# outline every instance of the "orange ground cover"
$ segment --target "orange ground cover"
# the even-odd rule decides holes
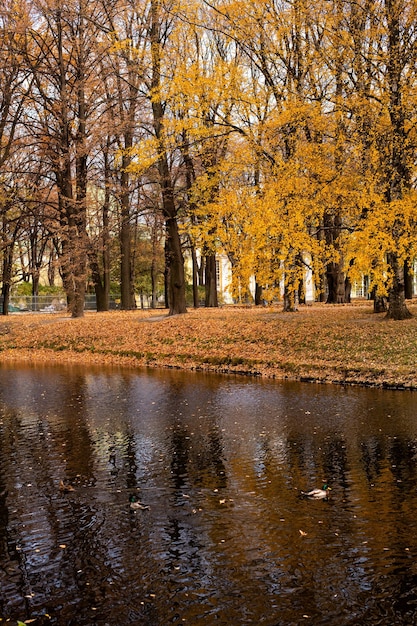
[[[0,319],[0,360],[27,360],[35,362],[67,362],[115,364],[130,366],[171,367],[185,369],[247,374],[267,377],[316,380],[326,382],[417,388],[417,318],[394,323],[372,312],[372,303],[365,303],[337,306],[316,304],[310,307],[301,307],[297,313],[285,313],[279,308],[250,308],[190,309],[186,315],[168,317],[166,311],[141,311],[98,313],[88,313],[81,319],[71,319],[66,313],[48,314],[11,314]],[[410,304],[411,311],[417,315],[417,305]]]

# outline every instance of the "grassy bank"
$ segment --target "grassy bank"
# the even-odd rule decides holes
[[[13,314],[0,320],[0,360],[27,360],[33,362],[67,362],[120,364],[132,366],[168,367],[226,373],[238,373],[268,377],[407,388],[417,388],[417,318],[399,322],[386,321],[383,314],[373,314],[371,302],[342,306],[316,305],[302,308],[296,313],[285,313],[279,308],[234,308],[190,310],[186,315],[170,317],[163,311],[147,311],[88,313],[81,319],[70,319],[67,314]],[[417,303],[409,307],[417,317]]]

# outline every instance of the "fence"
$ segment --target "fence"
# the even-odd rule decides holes
[[[9,312],[44,312],[42,313],[64,311],[68,308],[65,294],[55,294],[53,295],[25,296],[11,296],[9,306]],[[96,311],[96,296],[93,294],[87,294],[85,298],[85,303],[84,310],[89,311]],[[137,297],[137,307],[143,309],[151,308],[151,300],[146,297]],[[120,297],[113,295],[110,299],[109,308],[112,310],[120,308]],[[0,311],[3,311],[3,297],[0,295]],[[158,302],[158,308],[165,306]]]

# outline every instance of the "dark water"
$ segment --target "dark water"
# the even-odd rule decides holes
[[[0,372],[0,616],[4,621],[33,620],[30,624],[163,626],[171,624],[212,625],[408,625],[417,623],[417,394],[411,393],[270,382],[166,372],[142,373],[65,368],[39,369],[1,367]],[[307,501],[299,498],[299,489],[320,485],[326,479],[333,489],[329,501]],[[131,511],[128,500],[133,493],[150,509]],[[63,493],[58,489],[61,478],[75,486],[75,492]]]

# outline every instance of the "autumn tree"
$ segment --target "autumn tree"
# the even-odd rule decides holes
[[[27,7],[23,2],[21,6],[6,1],[0,11],[0,169],[0,209],[1,229],[0,252],[2,256],[2,278],[3,314],[7,315],[11,287],[14,252],[21,228],[23,197],[25,193],[22,172],[22,162],[27,160],[25,156],[25,143],[23,139],[23,124],[25,111],[31,89],[31,80],[22,62],[23,43],[24,33],[29,20]]]
[[[196,2],[181,15],[183,25],[181,36],[177,38],[182,60],[179,64],[174,87],[181,95],[175,99],[173,110],[176,125],[182,129],[179,146],[184,168],[184,200],[189,227],[185,229],[190,238],[192,250],[199,246],[201,263],[198,269],[195,254],[193,279],[195,300],[197,296],[198,270],[204,269],[205,307],[218,306],[217,281],[217,269],[218,235],[215,222],[216,216],[210,216],[210,206],[215,204],[219,193],[220,173],[226,157],[231,136],[238,132],[232,122],[237,107],[236,103],[239,92],[239,84],[242,77],[240,69],[241,55],[236,45],[215,28],[215,23],[209,23],[209,30],[198,25],[207,16],[201,13],[201,8]]]
[[[416,42],[415,26],[416,10],[414,3],[406,1],[391,2],[370,2],[356,7],[351,12],[360,28],[352,31],[356,34],[353,38],[356,48],[360,47],[362,62],[355,61],[354,88],[357,105],[353,113],[357,128],[357,144],[362,146],[363,201],[349,244],[352,276],[361,272],[370,276],[372,285],[380,295],[389,295],[388,317],[394,319],[405,319],[410,316],[405,301],[405,283],[404,268],[411,265],[416,254],[416,235],[415,192],[413,184],[416,138],[415,128]]]
[[[135,307],[134,292],[134,269],[132,263],[132,245],[134,214],[134,195],[137,189],[137,179],[132,174],[131,167],[135,143],[143,136],[149,121],[149,113],[144,93],[146,89],[145,81],[148,58],[149,4],[118,3],[110,4],[104,1],[102,4],[106,19],[103,23],[103,32],[110,42],[109,53],[104,61],[102,70],[107,102],[107,109],[103,124],[112,140],[116,153],[113,164],[113,171],[117,184],[114,192],[118,202],[120,213],[119,225],[120,241],[120,270],[121,304],[122,309],[130,309]]]
[[[323,126],[320,116],[320,105],[325,98],[320,92],[319,69],[312,63],[314,52],[308,42],[318,40],[320,34],[315,31],[315,23],[301,2],[280,4],[239,2],[205,2],[212,8],[217,20],[217,28],[227,35],[241,53],[243,67],[240,78],[240,89],[235,83],[234,100],[237,104],[232,116],[222,124],[241,138],[234,147],[240,146],[242,159],[239,185],[252,186],[246,195],[237,188],[230,191],[240,204],[239,196],[251,208],[237,220],[220,218],[220,223],[238,226],[241,241],[240,252],[228,253],[237,271],[238,265],[245,265],[247,271],[256,271],[258,302],[262,275],[263,285],[274,298],[284,286],[284,307],[289,310],[295,308],[295,299],[304,269],[303,254],[317,251],[318,246],[310,234],[318,231],[317,219],[311,221],[311,209],[322,214],[322,207],[317,203],[307,201],[317,187],[316,180],[308,193],[307,168],[314,164],[313,151],[318,156],[320,149],[315,144],[322,142]],[[309,249],[299,250],[307,241],[311,244]],[[300,220],[301,210],[306,210],[305,221]],[[232,161],[236,162],[238,152],[234,152]],[[221,196],[227,195],[227,182]],[[229,206],[236,206],[236,202],[230,201]],[[320,174],[316,166],[314,174]]]
[[[389,159],[387,170],[386,199],[391,210],[396,215],[392,221],[392,247],[386,252],[391,273],[391,283],[389,291],[389,302],[388,317],[395,319],[405,319],[411,315],[405,304],[404,262],[409,259],[406,233],[410,234],[406,220],[413,208],[409,204],[414,202],[410,196],[412,159],[415,152],[415,144],[412,140],[413,128],[415,124],[415,115],[410,88],[415,90],[416,70],[416,46],[415,21],[417,17],[415,3],[404,0],[384,0],[387,40],[386,85],[390,126],[389,131]]]
[[[148,110],[142,110],[142,128],[147,130],[132,149],[128,151],[131,162],[125,169],[138,178],[149,172],[154,177],[154,183],[158,185],[161,201],[160,205],[165,224],[165,256],[166,260],[168,303],[170,315],[186,313],[184,259],[179,228],[179,218],[180,204],[177,197],[176,176],[178,147],[169,132],[171,86],[175,75],[177,58],[172,40],[177,24],[173,6],[169,7],[159,0],[151,0],[146,6],[148,13],[146,37],[146,55],[143,59],[144,75],[142,87]]]
[[[115,203],[115,191],[113,183],[112,155],[115,149],[108,131],[104,131],[94,162],[96,173],[92,178],[93,184],[89,194],[89,216],[88,235],[89,239],[88,256],[90,271],[96,297],[97,312],[109,311],[110,302],[111,251],[111,240],[115,233],[114,214],[112,207]]]
[[[154,134],[157,144],[157,164],[162,201],[162,211],[165,219],[167,243],[167,250],[166,259],[168,264],[169,306],[169,315],[186,313],[184,260],[178,225],[178,212],[179,208],[176,203],[174,183],[170,169],[168,155],[167,137],[165,131],[166,108],[167,104],[164,100],[164,85],[162,81],[163,77],[168,80],[174,68],[167,63],[169,51],[168,47],[170,31],[172,27],[172,16],[168,13],[160,0],[151,0],[150,35],[151,60],[149,92],[151,100],[152,115]]]
[[[92,95],[97,87],[97,54],[94,46],[97,30],[94,26],[96,16],[94,12],[96,5],[81,0],[72,2],[46,4],[41,1],[34,3],[36,29],[27,30],[26,62],[31,71],[34,84],[32,104],[33,118],[31,129],[39,151],[53,174],[58,192],[56,212],[56,239],[60,257],[60,270],[72,317],[83,316],[87,271],[87,252],[88,248],[87,219],[88,162],[90,147],[89,137],[95,101]]]

